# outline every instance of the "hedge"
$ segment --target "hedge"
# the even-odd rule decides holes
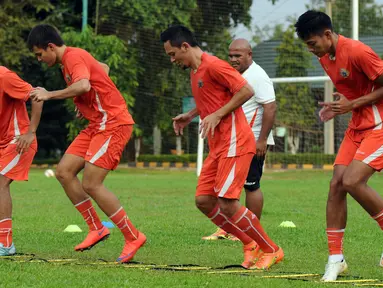
[[[300,153],[293,155],[293,154],[274,152],[267,152],[266,163],[269,164],[311,164],[318,165],[329,164],[333,164],[336,155],[328,155],[320,153]],[[138,157],[138,162],[197,162],[197,154],[193,154],[173,155],[169,154],[159,155],[143,154]],[[204,158],[208,155],[205,153]]]

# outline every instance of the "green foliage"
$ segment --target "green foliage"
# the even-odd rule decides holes
[[[305,83],[290,83],[286,84],[276,84],[276,96],[278,100],[278,108],[277,121],[279,125],[292,127],[293,128],[302,128],[309,127],[315,123],[314,113],[316,108],[315,101],[311,93],[309,85]],[[307,70],[310,66],[311,56],[304,45],[304,43],[295,37],[295,31],[293,26],[290,26],[284,34],[280,45],[277,49],[278,55],[276,59],[277,67],[276,77],[300,77],[307,76]]]
[[[125,43],[115,35],[111,35],[107,36],[103,35],[96,35],[90,27],[82,32],[71,31],[63,33],[62,36],[67,45],[83,48],[89,52],[99,61],[107,64],[110,68],[110,77],[116,85],[125,99],[129,107],[134,106],[134,92],[138,84],[136,75],[138,71],[134,49],[128,49]],[[74,139],[78,132],[88,123],[84,120],[75,119],[67,123],[67,127],[69,130],[68,139]],[[68,99],[65,104],[69,112],[74,114],[74,105],[72,99]]]
[[[377,4],[375,0],[359,0],[359,34],[365,36],[382,36],[381,32],[383,29],[383,5]],[[332,19],[334,31],[347,37],[351,37],[352,32],[351,19],[352,15],[351,2],[353,1],[345,0],[337,0],[332,2]],[[324,1],[312,0],[312,4],[307,7],[325,12]]]
[[[101,2],[101,15],[99,29],[100,33],[107,34],[116,34],[128,44],[130,49],[135,49],[140,57],[137,61],[142,70],[138,74],[139,87],[136,91],[136,103],[133,109],[136,121],[141,127],[144,137],[150,137],[153,128],[156,124],[167,137],[174,136],[170,118],[181,112],[182,97],[191,95],[188,73],[172,66],[167,55],[165,55],[159,34],[170,25],[177,24],[185,25],[194,31],[203,49],[212,52],[216,55],[225,59],[227,58],[227,51],[231,38],[229,31],[230,26],[240,23],[249,24],[251,19],[249,11],[252,0],[239,1],[207,0],[202,1],[192,0],[168,0],[164,1],[154,0],[143,0],[123,1],[106,0]]]
[[[267,164],[311,164],[315,165],[332,164],[334,161],[336,155],[326,155],[320,152],[316,153],[303,153],[291,154],[275,152],[268,152],[266,159]],[[147,154],[143,154],[138,157],[137,162],[175,162],[192,163],[197,161],[197,154],[193,154],[173,155],[169,154],[157,155]],[[208,154],[204,154],[204,158],[206,158]]]
[[[25,44],[25,37],[29,31],[36,23],[35,14],[44,11],[50,11],[53,7],[49,2],[42,0],[32,0],[20,1],[4,0],[0,2],[1,5],[0,10],[0,64],[9,68],[17,72],[21,72],[22,59],[31,55]]]

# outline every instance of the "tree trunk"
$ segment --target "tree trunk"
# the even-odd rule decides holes
[[[160,155],[161,153],[162,147],[162,143],[161,130],[157,127],[159,126],[155,126],[153,129],[153,149],[154,155]]]
[[[176,155],[181,155],[182,153],[182,143],[181,139],[182,140],[181,136],[176,136]]]
[[[291,154],[295,154],[294,155],[298,152],[299,148],[300,138],[300,131],[296,131],[292,129],[288,129],[288,142],[290,149]]]

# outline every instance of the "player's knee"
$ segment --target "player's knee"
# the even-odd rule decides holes
[[[213,210],[216,204],[217,203],[212,203],[211,199],[208,197],[201,196],[197,196],[196,198],[195,196],[195,204],[198,209],[203,213],[207,215]]]
[[[357,186],[361,184],[359,179],[357,178],[359,177],[351,177],[347,175],[344,175],[342,182],[343,188],[347,191],[352,193],[355,189]]]
[[[55,172],[55,175],[58,181],[60,182],[64,182],[69,179],[73,176],[69,169],[68,168],[64,166],[59,164]]]
[[[338,191],[342,190],[343,183],[342,182],[342,178],[340,177],[333,177],[330,182],[330,192],[336,193]]]
[[[7,188],[9,187],[11,182],[12,182],[12,180],[2,175],[0,175],[0,192],[7,191],[9,190],[3,188]]]
[[[217,201],[219,201],[220,208],[222,213],[228,217],[231,218],[236,213],[239,208],[239,205],[238,200],[234,199],[231,199],[221,198]]]
[[[85,192],[89,195],[91,195],[97,190],[98,186],[95,182],[90,179],[83,179],[82,183],[82,187]]]

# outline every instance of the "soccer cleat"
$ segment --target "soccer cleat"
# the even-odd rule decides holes
[[[94,246],[100,242],[106,240],[110,235],[110,231],[104,225],[104,227],[98,230],[94,230],[90,231],[84,241],[75,247],[75,251],[80,251],[89,250]]]
[[[333,262],[329,262],[327,263],[325,268],[325,272],[322,278],[321,277],[321,281],[326,282],[332,281],[336,281],[337,278],[339,274],[341,274],[347,271],[348,267],[348,266],[345,260],[344,259],[341,261]]]
[[[125,244],[122,253],[117,260],[117,262],[122,263],[126,263],[133,259],[136,253],[139,249],[141,247],[145,244],[146,240],[146,236],[143,233],[139,232],[138,237],[136,240],[132,241],[125,241]]]
[[[2,243],[0,243],[0,257],[3,256],[8,256],[13,255],[17,252],[16,251],[14,244],[12,243],[10,247],[4,247],[4,244]]]
[[[232,241],[239,241],[241,240],[232,234],[228,233],[226,237],[228,237],[225,239]]]
[[[255,242],[251,242],[243,247],[244,253],[244,260],[242,264],[241,265],[243,268],[248,269],[255,264],[255,263],[258,259],[262,253],[262,252],[259,246]]]
[[[215,240],[228,239],[228,238],[230,234],[223,230],[224,229],[218,228],[216,232],[208,236],[202,237],[202,240]]]
[[[272,253],[261,253],[261,254],[255,264],[248,269],[266,270],[270,268],[273,265],[278,263],[284,259],[284,253],[281,247],[279,247],[279,248],[276,252]]]

